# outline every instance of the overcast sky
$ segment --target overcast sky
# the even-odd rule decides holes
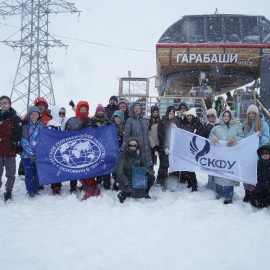
[[[131,48],[150,51],[151,52],[141,52],[94,45],[61,37],[62,42],[69,45],[68,49],[60,48],[50,50],[49,59],[53,63],[52,68],[55,73],[52,77],[55,95],[57,104],[68,107],[68,103],[71,98],[76,102],[80,100],[87,100],[90,105],[91,115],[99,102],[106,106],[110,95],[118,95],[118,78],[126,76],[129,69],[134,77],[150,77],[156,74],[155,45],[165,30],[178,20],[185,15],[213,14],[217,8],[219,13],[232,14],[263,15],[270,20],[270,0],[227,0],[223,1],[215,0],[200,1],[196,0],[182,1],[166,0],[145,1],[147,0],[126,1],[122,0],[106,1],[72,0],[81,12],[80,16],[72,14],[60,14],[51,16],[50,33],[57,35],[92,42],[101,43],[114,46]],[[14,50],[0,42],[0,93],[10,95],[12,86],[20,54],[19,50]],[[0,24],[0,40],[4,40],[19,29]],[[0,18],[0,22],[15,26],[20,26],[20,18],[19,15],[13,17]],[[15,39],[20,37],[15,35]]]

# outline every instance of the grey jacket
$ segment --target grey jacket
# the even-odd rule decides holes
[[[148,122],[143,116],[143,114],[138,115],[134,115],[133,112],[133,107],[135,106],[132,106],[130,112],[130,118],[128,118],[126,122],[125,127],[123,138],[123,142],[121,147],[121,151],[123,151],[127,148],[127,144],[130,138],[135,138],[139,143],[140,147],[141,155],[145,161],[146,166],[149,167],[153,165],[151,155],[151,149],[150,145],[149,136]]]
[[[209,138],[210,139],[215,136],[219,140],[224,141],[228,141],[233,138],[235,138],[237,142],[244,138],[244,134],[242,128],[238,125],[235,122],[235,120],[233,114],[229,111],[227,112],[230,112],[232,117],[230,122],[229,127],[226,125],[222,119],[223,115],[226,111],[225,111],[220,114],[219,120],[221,125],[218,125],[213,128],[210,133]],[[224,186],[238,186],[239,182],[232,180],[220,177],[215,176],[214,178],[214,182],[219,185]]]

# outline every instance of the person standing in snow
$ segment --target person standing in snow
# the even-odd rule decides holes
[[[149,137],[151,149],[151,153],[153,165],[156,165],[157,160],[156,159],[156,151],[160,156],[160,150],[158,136],[158,125],[160,121],[159,109],[157,105],[156,107],[155,105],[151,107],[151,113],[150,118],[148,122],[149,130]]]
[[[191,109],[183,113],[186,115],[186,119],[184,120],[183,129],[189,132],[205,137],[205,130],[203,125],[197,117],[196,110],[196,108],[191,108]],[[198,191],[198,187],[197,180],[195,172],[183,171],[181,171],[180,176],[181,183],[183,183],[187,182],[188,184],[187,188],[192,188],[192,192]]]
[[[0,96],[0,108],[1,106],[0,113],[0,189],[2,185],[2,176],[5,168],[7,180],[5,186],[6,190],[4,194],[4,200],[7,201],[12,198],[12,192],[14,185],[15,181],[16,167],[16,156],[17,148],[21,139],[22,133],[22,126],[21,121],[15,110],[11,106],[11,101],[9,97],[5,96]]]
[[[64,130],[65,126],[65,108],[55,105],[52,109],[52,118],[47,124],[48,129],[57,130]],[[52,185],[51,183],[52,194],[55,195],[60,195],[62,184],[60,183],[53,183]]]
[[[166,112],[165,117],[164,115],[162,119],[158,124],[158,136],[160,151],[160,166],[158,172],[157,179],[157,183],[160,183],[164,190],[168,189],[167,188],[167,180],[168,176],[169,160],[168,155],[170,154],[169,150],[170,148],[170,139],[171,129],[174,127],[179,127],[179,122],[177,118],[175,116],[175,110],[174,106],[168,106]],[[171,175],[175,175],[174,173]]]
[[[121,147],[123,141],[124,125],[123,126],[124,120],[124,115],[122,111],[120,110],[116,110],[113,115],[111,120],[116,126],[118,140],[119,148]],[[116,173],[113,173],[112,176],[114,180],[113,189],[113,190],[118,191],[119,189],[118,185],[117,184],[116,177]]]
[[[211,131],[209,137],[215,146],[219,143],[219,140],[227,142],[227,147],[231,147],[237,142],[244,138],[244,134],[241,127],[235,123],[234,117],[231,111],[225,109],[220,115],[219,119],[220,125],[215,126]],[[214,181],[216,185],[216,198],[219,199],[224,196],[224,204],[231,204],[233,197],[234,186],[239,186],[239,182],[229,179],[221,177],[214,176]]]
[[[258,147],[259,147],[269,142],[269,127],[267,123],[265,122],[263,114],[259,114],[259,111],[257,106],[253,104],[252,104],[248,107],[247,112],[247,116],[246,120],[243,124],[243,129],[245,137],[251,136],[257,132],[258,132],[259,139],[259,143]],[[248,184],[244,183],[245,195],[243,199],[243,202],[248,202],[250,198],[251,192],[253,188],[253,185]]]
[[[134,138],[130,138],[124,151],[120,153],[117,159],[116,165],[116,169],[117,181],[119,185],[119,189],[122,191],[118,195],[119,200],[122,204],[126,199],[127,197],[136,198],[143,198],[150,199],[149,191],[154,182],[154,177],[150,173],[146,173],[148,185],[147,183],[147,189],[137,189],[133,188],[132,183],[132,167],[146,167],[143,157],[141,155],[138,140]]]
[[[109,125],[111,124],[110,120],[106,117],[105,112],[105,108],[101,105],[103,104],[98,104],[96,108],[96,112],[92,119],[91,118],[92,126],[94,127],[98,127],[104,125]],[[103,185],[106,190],[109,190],[111,186],[110,175],[111,174],[106,174],[108,175],[102,175],[97,177],[97,183],[101,184],[103,181]]]
[[[257,151],[258,157],[259,159],[257,165],[257,183],[255,188],[254,186],[251,192],[250,198],[250,202],[254,207],[261,208],[270,206],[270,145],[268,144],[263,144]]]
[[[109,100],[109,104],[106,106],[105,111],[106,117],[109,119],[111,119],[112,116],[115,111],[118,110],[118,98],[115,96],[111,96]]]
[[[207,121],[204,125],[205,135],[206,138],[209,138],[210,133],[213,127],[219,125],[219,120],[217,117],[217,113],[215,109],[209,109],[207,112],[206,117],[207,115]],[[208,182],[206,187],[209,189],[214,190],[215,190],[214,176],[210,175],[208,177]]]
[[[149,137],[148,121],[144,118],[142,110],[142,107],[140,103],[133,103],[135,104],[131,104],[130,116],[127,120],[125,124],[125,129],[123,138],[123,142],[121,147],[121,151],[124,151],[126,148],[130,139],[130,138],[134,138],[139,141],[141,155],[144,160],[147,167],[150,168],[152,175],[153,173],[153,165],[151,155],[151,149]]]
[[[23,150],[21,156],[22,161],[25,171],[25,183],[27,191],[30,197],[34,197],[38,194],[39,184],[38,176],[37,172],[35,152],[36,138],[39,132],[45,126],[40,122],[41,116],[39,109],[35,106],[30,106],[27,112],[27,124],[23,125],[22,130],[22,138],[21,143]]]
[[[91,125],[92,124],[91,120],[88,116],[89,112],[89,106],[87,101],[79,101],[76,107],[76,116],[69,118],[67,122],[66,121],[65,130],[68,131],[74,131],[82,129],[87,127]],[[82,184],[86,191],[85,195],[84,195],[83,199],[86,199],[91,196],[98,196],[100,192],[100,191],[94,179],[92,178],[86,178],[88,179],[84,179],[80,180],[81,184]],[[74,180],[70,181],[70,192],[71,194],[77,192],[77,180]]]

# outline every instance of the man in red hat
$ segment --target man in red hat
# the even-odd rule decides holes
[[[42,122],[43,123],[46,128],[47,126],[47,124],[52,118],[50,114],[48,109],[48,105],[47,101],[43,98],[41,97],[37,97],[34,102],[34,105],[39,108],[39,109],[41,113],[41,117],[40,122]]]

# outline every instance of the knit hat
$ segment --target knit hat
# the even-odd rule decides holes
[[[119,109],[123,108],[127,108],[127,104],[124,102],[120,102],[118,108],[119,106]]]
[[[172,110],[175,114],[175,107],[173,106],[168,106],[166,112],[167,113],[171,112]]]
[[[139,103],[134,103],[133,108],[133,109],[137,106],[139,106],[142,110],[142,105]]]
[[[257,106],[253,104],[252,104],[248,107],[247,111],[247,115],[249,112],[254,112],[258,114],[259,114],[259,111]]]
[[[217,113],[215,109],[210,109],[207,111],[207,115],[211,115],[212,114],[216,116],[214,117],[217,117]]]
[[[151,108],[151,113],[155,111],[158,111],[159,113],[159,107],[155,105],[154,104]]]
[[[96,108],[96,112],[101,111],[105,112],[105,109],[102,104],[98,104]]]
[[[109,100],[109,101],[113,100],[117,102],[118,104],[118,98],[115,96],[111,96]]]
[[[197,117],[196,110],[196,108],[194,107],[189,110],[183,113],[183,114],[188,115],[194,115],[192,116]]]
[[[180,110],[180,107],[184,107],[182,106],[186,107],[186,111],[187,110],[189,109],[187,103],[183,102],[181,102],[178,107],[178,110]]]

